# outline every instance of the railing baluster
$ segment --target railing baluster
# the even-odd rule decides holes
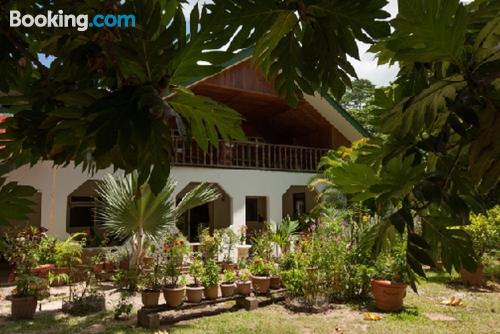
[[[174,136],[172,139],[172,145],[173,149],[172,160],[174,165],[208,166],[213,167],[219,166],[252,169],[260,169],[281,170],[314,172],[317,170],[321,157],[329,151],[325,148],[320,148],[286,145],[277,145],[255,141],[241,142],[229,142],[219,141],[217,146],[209,145],[207,151],[202,150],[195,142],[188,143],[181,137]]]

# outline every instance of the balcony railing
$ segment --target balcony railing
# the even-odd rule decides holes
[[[255,169],[306,172],[315,172],[321,157],[328,151],[328,149],[286,145],[282,145],[270,144],[257,141],[239,142],[226,142],[220,141],[217,149],[210,145],[206,152],[194,143],[191,144],[179,137],[173,137],[173,145],[174,149],[173,156],[174,159],[173,164],[179,166],[213,167],[220,168]]]

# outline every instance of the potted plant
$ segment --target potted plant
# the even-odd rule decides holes
[[[221,237],[223,248],[224,258],[223,256],[222,270],[236,270],[236,264],[232,260],[232,254],[235,247],[237,243],[239,238],[237,234],[230,228],[226,228],[221,231]]]
[[[139,282],[141,289],[141,297],[144,307],[153,307],[157,306],[159,302],[160,290],[159,277],[160,271],[160,267],[159,256],[156,256],[155,264],[152,271],[148,271],[144,270],[139,274]]]
[[[229,270],[225,269],[223,275],[222,282],[220,286],[221,290],[221,293],[222,297],[230,297],[234,295],[236,289],[236,285],[235,283],[236,279],[236,275],[234,271],[233,270]]]
[[[113,249],[108,249],[104,254],[104,261],[103,265],[105,273],[113,273],[115,269],[115,263],[117,259],[117,255],[115,250]]]
[[[35,313],[38,299],[48,292],[47,281],[35,275],[32,271],[35,267],[37,263],[37,252],[40,236],[35,228],[29,227],[5,235],[4,246],[2,250],[3,254],[8,261],[15,264],[15,289],[11,297],[11,315],[13,319],[33,319]]]
[[[118,268],[124,270],[129,270],[130,266],[130,253],[126,247],[121,247],[116,253],[116,257],[118,265]]]
[[[211,236],[209,229],[205,227],[200,233],[200,246],[199,246],[203,259],[207,260],[214,259],[216,260],[216,258],[219,252],[221,244],[221,236],[219,231],[215,231]]]
[[[56,238],[49,237],[43,234],[40,234],[40,238],[38,246],[36,248],[37,266],[32,269],[32,273],[41,278],[48,279],[49,272],[54,270],[55,266],[55,247],[57,240]]]
[[[76,286],[72,284],[71,275],[69,275],[68,285],[69,289],[69,295],[67,299],[63,300],[62,312],[77,316],[83,316],[94,313],[100,312],[106,309],[106,304],[105,295],[99,292],[96,287],[97,285],[97,280],[96,275],[92,268],[89,268],[82,273],[84,282],[83,286]]]
[[[185,256],[189,253],[189,249],[183,236],[179,234],[175,234],[169,237],[168,237],[163,246],[165,260],[163,262],[163,274],[165,278],[164,283],[163,293],[166,301],[169,306],[174,307],[179,306],[183,302],[185,291],[185,287],[181,285],[179,279],[181,275],[181,269]]]
[[[93,269],[94,273],[101,273],[104,269],[104,265],[103,258],[102,254],[97,254],[93,256],[92,255],[90,262],[93,263]]]
[[[270,275],[270,288],[273,289],[280,289],[281,287],[281,279],[279,266],[275,263],[271,266]]]
[[[189,273],[193,279],[194,283],[187,286],[186,289],[186,293],[188,302],[193,303],[198,303],[202,301],[204,288],[201,284],[200,279],[204,273],[204,268],[203,263],[201,259],[195,258],[191,263],[189,269]]]
[[[250,273],[247,269],[243,269],[239,271],[239,276],[237,281],[236,282],[237,289],[237,293],[242,294],[240,295],[246,296],[250,295],[251,291],[252,283],[250,277]]]
[[[270,288],[270,270],[271,268],[267,261],[259,257],[255,257],[250,266],[250,271],[252,275],[251,277],[253,289],[258,293],[263,294],[268,292]]]
[[[408,278],[406,260],[406,253],[402,243],[379,255],[375,264],[375,272],[374,279],[371,280],[372,293],[375,300],[376,307],[383,311],[398,311],[402,309],[403,304],[403,300],[406,295],[406,290]]]
[[[475,258],[477,265],[475,271],[471,272],[462,267],[460,270],[460,274],[462,279],[465,284],[476,286],[482,285],[484,281],[484,261],[485,255],[497,248],[500,243],[500,230],[498,227],[498,217],[500,217],[500,205],[488,211],[486,215],[480,214],[470,216],[471,224],[464,227],[464,229],[470,236],[475,254]]]
[[[71,276],[74,272],[75,266],[82,263],[82,251],[83,247],[81,242],[75,241],[75,239],[80,237],[82,233],[78,233],[71,236],[64,241],[58,241],[55,245],[55,259],[56,267],[51,271],[52,275],[51,284],[57,286],[62,285],[68,281],[67,276]]]
[[[212,259],[208,259],[205,264],[203,275],[201,277],[201,282],[205,289],[204,292],[206,298],[211,300],[215,300],[218,296],[219,282],[219,268],[216,262]]]

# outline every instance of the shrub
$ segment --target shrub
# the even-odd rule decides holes
[[[306,304],[316,304],[323,301],[330,301],[359,299],[367,297],[372,270],[370,266],[371,262],[370,257],[363,248],[361,240],[366,229],[359,227],[361,223],[351,222],[345,223],[337,216],[333,219],[326,219],[312,228],[313,232],[300,240],[294,251],[283,256],[280,264],[281,276],[290,296],[301,298]]]
[[[210,235],[210,232],[208,228],[206,228],[200,231],[200,251],[204,259],[215,259],[219,252],[221,245],[222,240],[219,232],[215,231],[213,235]]]
[[[204,287],[210,287],[217,286],[219,283],[219,268],[217,264],[213,259],[210,259],[206,261],[204,271],[202,276],[201,277],[201,282]]]
[[[193,260],[190,265],[189,270],[189,274],[193,277],[195,285],[198,286],[200,285],[200,279],[202,276],[204,272],[204,266],[203,262],[199,259],[193,259]]]
[[[257,235],[252,238],[252,250],[253,256],[260,258],[267,261],[271,260],[273,253],[273,234],[268,222],[268,224],[266,224],[266,228]]]
[[[374,277],[380,279],[401,283],[406,283],[410,281],[408,274],[406,259],[406,252],[404,240],[398,240],[387,250],[382,252],[377,259],[374,266],[375,270]]]
[[[189,248],[185,239],[181,234],[175,234],[168,237],[165,241],[163,246],[164,254],[164,261],[162,270],[164,277],[164,285],[170,287],[174,287],[178,286],[178,281],[181,274],[181,269],[185,256],[189,254]]]
[[[250,272],[255,276],[268,276],[270,275],[271,267],[270,263],[264,259],[259,257],[255,257],[257,258],[254,258],[250,266]]]
[[[38,298],[47,296],[48,292],[47,282],[33,274],[32,270],[36,267],[38,259],[38,249],[40,241],[44,236],[37,228],[31,227],[27,227],[20,229],[15,229],[4,235],[4,242],[1,250],[8,261],[15,264],[15,283],[16,287],[13,294],[18,297],[32,296]]]
[[[480,214],[470,216],[471,224],[464,227],[464,229],[471,237],[473,243],[473,247],[478,261],[482,261],[482,257],[487,253],[499,249],[500,241],[500,205],[498,205],[486,212],[486,215]]]
[[[230,284],[230,283],[234,283],[236,280],[236,275],[234,271],[232,270],[225,270],[223,274],[223,280],[222,278],[223,283]]]

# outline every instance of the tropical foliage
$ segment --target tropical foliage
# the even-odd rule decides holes
[[[217,199],[220,195],[216,189],[205,183],[200,184],[186,194],[176,206],[172,197],[176,185],[170,178],[163,189],[157,194],[153,193],[148,183],[140,184],[138,173],[133,173],[123,177],[116,177],[109,175],[100,183],[97,190],[100,198],[98,202],[97,218],[111,234],[122,240],[129,240],[132,246],[132,265],[137,268],[142,267],[147,245],[160,242],[162,237],[175,231],[175,225],[177,221],[187,210]]]
[[[487,202],[485,198],[498,198],[500,121],[499,114],[500,88],[498,81],[500,66],[500,33],[499,4],[495,1],[479,1],[463,4],[457,0],[429,1],[400,0],[398,16],[390,22],[395,31],[370,49],[378,53],[379,63],[398,62],[401,70],[393,86],[387,91],[376,90],[375,103],[380,110],[382,136],[357,143],[351,150],[343,148],[323,158],[323,182],[329,193],[342,192],[351,201],[362,202],[382,219],[379,230],[373,239],[376,246],[389,227],[393,226],[407,238],[407,263],[417,273],[423,276],[422,264],[433,265],[437,248],[448,272],[463,266],[472,270],[475,265],[470,236],[458,227],[469,224],[469,212],[482,210]]]
[[[224,13],[221,17],[220,26],[235,35],[229,46],[230,51],[254,46],[254,61],[268,77],[275,79],[275,88],[278,93],[286,98],[291,105],[296,105],[302,92],[313,94],[317,91],[323,94],[333,93],[339,100],[351,81],[350,77],[356,77],[355,71],[349,61],[348,56],[359,59],[359,53],[356,41],[370,43],[389,34],[389,25],[384,19],[390,15],[382,9],[387,4],[386,0],[345,1],[341,0],[272,0],[232,0],[228,1],[216,1],[206,7],[215,13]]]
[[[0,225],[15,221],[19,221],[27,219],[28,215],[31,211],[31,206],[34,204],[31,199],[36,192],[32,187],[18,185],[17,182],[6,182],[6,178],[0,176]]]
[[[379,115],[376,107],[374,104],[374,95],[376,87],[372,82],[366,79],[357,79],[352,82],[352,86],[347,89],[340,102],[353,117],[367,130],[372,134],[378,134]]]
[[[209,27],[220,20],[221,12],[209,13],[206,7],[200,10],[197,6],[187,15],[184,11],[185,0],[112,1],[104,2],[96,0],[75,2],[57,2],[43,0],[36,2],[5,1],[2,5],[0,40],[2,47],[0,59],[0,103],[12,116],[4,124],[7,130],[2,136],[2,157],[10,166],[36,162],[41,159],[54,161],[55,165],[65,165],[71,162],[85,170],[92,171],[112,166],[128,173],[138,169],[140,184],[148,180],[153,192],[158,193],[165,187],[169,173],[171,157],[170,133],[175,129],[189,140],[193,138],[203,149],[219,139],[243,139],[243,133],[240,127],[241,118],[235,111],[208,98],[195,95],[185,87],[196,77],[210,75],[220,69],[220,65],[234,57],[234,53],[219,50],[231,38],[231,31],[212,34]],[[88,30],[21,27],[9,28],[9,11],[13,8],[23,13],[35,15],[45,11],[85,14],[92,16],[97,13],[135,14],[137,26],[133,28]],[[42,64],[37,56],[41,53],[54,59],[48,67]]]

